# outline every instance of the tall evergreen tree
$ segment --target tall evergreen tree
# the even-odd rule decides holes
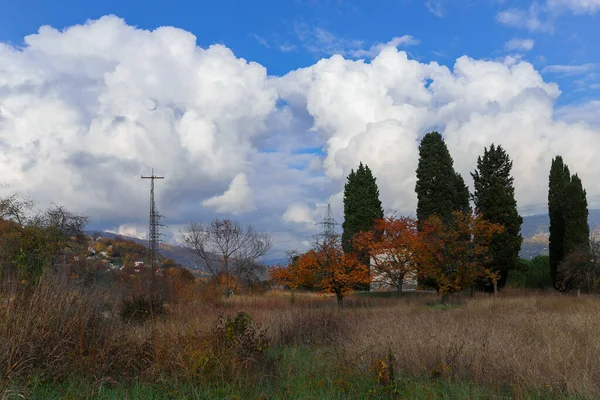
[[[572,252],[576,251],[589,253],[589,244],[590,230],[588,220],[588,206],[586,196],[586,192],[579,177],[576,173],[572,177],[568,187],[565,204],[566,208],[564,214],[565,218],[564,223],[565,228],[564,237],[564,251],[565,257]]]
[[[455,196],[453,205],[454,211],[460,211],[464,213],[471,212],[470,199],[470,194],[468,188],[463,179],[461,175],[457,172],[455,172]]]
[[[478,157],[476,171],[471,174],[474,181],[474,189],[473,198],[476,211],[482,214],[483,219],[496,224],[504,226],[504,231],[495,235],[490,244],[489,248],[491,255],[490,266],[493,270],[501,272],[498,287],[504,287],[509,271],[519,266],[520,259],[519,254],[523,239],[520,232],[523,219],[518,213],[514,187],[514,179],[511,175],[512,163],[508,155],[502,147],[492,144],[489,149],[484,149],[483,157]]]
[[[435,213],[445,222],[451,221],[453,212],[457,210],[466,211],[470,209],[469,202],[469,193],[462,177],[453,169],[453,161],[441,134],[434,131],[425,135],[421,141],[419,148],[419,161],[417,171],[417,181],[415,189],[418,198],[417,209],[417,218],[420,224]]]
[[[356,234],[362,231],[366,232],[372,230],[377,219],[382,219],[384,215],[381,202],[379,199],[379,191],[376,183],[376,179],[373,175],[369,167],[361,162],[356,172],[352,170],[347,179],[344,192],[344,221],[342,225],[343,230],[342,237],[342,247],[345,252],[350,252],[354,250],[352,242]],[[370,261],[370,255],[362,252],[359,256],[362,265],[369,265]],[[364,284],[358,283],[354,289],[361,290],[369,290],[369,284]]]
[[[565,256],[565,251],[564,247],[565,241],[565,214],[568,190],[571,183],[569,168],[565,165],[561,156],[556,156],[552,161],[549,177],[548,208],[550,224],[549,227],[549,253],[550,273],[554,287],[557,287],[557,276],[558,266]]]
[[[343,250],[347,252],[352,250],[352,241],[355,235],[361,231],[369,231],[373,229],[374,221],[383,218],[384,214],[379,196],[379,191],[377,186],[376,179],[367,165],[363,165],[362,161],[356,171],[352,170],[347,179],[344,192],[344,217],[342,239]]]

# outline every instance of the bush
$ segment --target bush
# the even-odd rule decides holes
[[[198,378],[205,383],[212,383],[216,382],[229,383],[242,379],[250,379],[255,376],[258,371],[268,365],[267,360],[267,353],[270,345],[270,341],[265,330],[258,324],[253,323],[251,317],[244,312],[239,312],[235,318],[227,317],[226,319],[219,317],[212,330],[202,340],[190,345],[196,348],[188,348],[187,370],[193,374],[188,378]]]
[[[509,273],[508,282],[509,286],[516,288],[522,288],[545,289],[552,287],[552,282],[550,274],[549,261],[549,257],[544,255],[539,255],[530,260],[521,259],[520,268]]]
[[[121,316],[124,321],[133,322],[144,322],[155,318],[164,316],[165,312],[164,304],[164,300],[156,296],[150,295],[144,293],[140,293],[132,296],[128,296],[123,299],[121,312]]]

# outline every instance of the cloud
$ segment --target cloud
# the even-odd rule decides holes
[[[296,247],[319,228],[310,224],[322,218],[327,202],[332,205],[336,219],[342,221],[342,194],[346,175],[362,161],[369,165],[377,178],[385,211],[414,214],[416,199],[414,189],[420,137],[433,128],[443,133],[458,170],[467,180],[485,146],[495,143],[505,147],[513,160],[518,207],[531,213],[544,211],[547,197],[547,176],[552,156],[561,153],[573,171],[579,172],[590,197],[600,195],[600,131],[597,104],[555,108],[561,91],[530,63],[516,58],[497,61],[461,57],[449,66],[420,62],[395,48],[403,39],[377,49],[377,55],[367,61],[353,59],[351,52],[372,48],[371,44],[345,48],[346,56],[335,55],[281,76],[269,76],[262,65],[238,57],[223,44],[200,49],[193,34],[170,26],[146,31],[128,25],[120,18],[109,16],[59,31],[46,26],[25,39],[23,48],[0,43],[0,196],[19,191],[44,203],[54,202],[90,216],[93,225],[124,230],[134,227],[139,235],[146,224],[149,182],[139,179],[153,168],[167,179],[156,183],[157,202],[167,224],[174,228],[192,221],[208,222],[217,213],[233,214],[242,222],[251,222],[264,231],[290,230],[277,238],[274,252]],[[313,155],[308,149],[323,149]]]
[[[600,8],[600,0],[547,0],[548,7],[554,10],[562,10],[566,9],[576,14],[595,14]]]
[[[594,15],[600,8],[600,0],[546,0],[542,2],[533,1],[528,9],[518,8],[509,8],[498,13],[496,17],[497,21],[509,26],[523,28],[533,32],[537,31],[541,32],[552,33],[554,29],[554,20],[566,12],[578,15],[589,14]]]
[[[496,16],[497,21],[508,26],[523,28],[533,32],[537,31],[542,32],[551,33],[553,30],[553,19],[546,14],[546,8],[541,6],[534,2],[530,5],[529,9],[511,8],[499,12]]]
[[[297,46],[295,45],[283,44],[285,45],[279,45],[279,50],[282,52],[287,53],[296,50]]]
[[[267,40],[263,37],[256,34],[252,34],[252,36],[256,41],[259,44],[267,49],[271,47]]]
[[[553,65],[547,66],[541,71],[544,73],[554,73],[566,76],[584,74],[595,69],[596,65],[592,63],[586,63],[588,64],[576,65]]]
[[[320,27],[309,27],[307,24],[297,23],[294,28],[296,36],[300,41],[305,49],[313,54],[329,56],[336,54],[351,58],[373,58],[383,49],[387,47],[412,46],[420,42],[410,35],[405,35],[393,38],[389,41],[385,43],[373,43],[370,45],[361,40],[349,39],[338,36]]]
[[[141,239],[148,239],[147,234],[147,227],[142,228],[142,227],[130,224],[125,224],[120,226],[115,229],[107,229],[106,232],[113,233],[119,235]]]
[[[556,114],[559,119],[572,123],[587,123],[591,125],[594,125],[600,129],[600,100],[595,100],[583,104],[564,106],[558,109]]]
[[[425,4],[429,12],[430,12],[436,16],[441,18],[445,16],[445,12],[442,5],[442,1],[438,0],[426,0]]]
[[[316,221],[315,208],[310,208],[306,202],[298,202],[290,205],[282,216],[282,220],[286,222],[298,223],[299,224],[315,225]]]
[[[423,134],[434,129],[439,130],[445,137],[459,172],[470,182],[469,176],[485,146],[495,143],[505,147],[514,161],[514,175],[519,206],[531,213],[544,212],[547,194],[547,173],[553,155],[562,154],[574,171],[579,171],[590,194],[600,193],[597,177],[600,173],[600,167],[594,162],[595,152],[600,151],[600,131],[585,124],[555,120],[554,104],[560,94],[557,84],[545,82],[540,73],[528,62],[516,60],[505,63],[460,57],[451,69],[433,62],[426,64],[409,59],[405,53],[394,49],[386,49],[370,63],[348,60],[338,55],[322,61],[311,67],[292,72],[282,79],[280,92],[283,97],[303,96],[307,108],[314,120],[313,129],[326,135],[325,173],[336,183],[340,194],[343,187],[343,179],[360,161],[368,163],[376,175],[385,209],[412,213],[416,205],[414,190],[419,141]]]
[[[251,189],[248,185],[247,178],[244,173],[238,173],[231,182],[228,189],[221,195],[213,197],[202,202],[203,206],[215,208],[217,212],[222,213],[237,214],[250,212],[256,210],[254,203]]]
[[[26,37],[23,49],[0,43],[0,138],[3,144],[0,168],[4,190],[25,192],[45,203],[58,201],[98,219],[145,218],[147,213],[138,205],[146,204],[149,186],[138,178],[153,167],[167,179],[156,184],[164,202],[181,208],[186,201],[197,204],[198,199],[215,195],[222,185],[247,168],[247,161],[257,150],[254,144],[264,133],[267,119],[273,115],[278,94],[268,81],[266,69],[260,65],[238,58],[226,47],[217,44],[206,49],[197,47],[195,37],[188,32],[171,27],[163,27],[150,31],[135,29],[117,17],[108,16],[60,31],[47,26],[41,27],[38,33]]]
[[[531,39],[523,39],[513,38],[505,44],[504,49],[507,51],[530,51],[534,48],[535,41]]]
[[[379,54],[384,48],[391,47],[396,48],[400,46],[410,46],[419,44],[420,41],[409,35],[405,35],[400,37],[395,37],[386,43],[376,43],[372,45],[367,49],[349,50],[346,54],[353,58],[373,58]]]

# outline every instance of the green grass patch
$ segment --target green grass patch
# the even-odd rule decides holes
[[[0,396],[4,399],[23,398],[32,399],[99,399],[103,400],[124,399],[264,399],[413,399],[511,399],[515,397],[513,391],[503,388],[481,387],[468,382],[453,382],[448,380],[402,377],[386,385],[378,383],[374,371],[360,371],[354,365],[341,365],[325,352],[303,348],[290,347],[283,349],[273,350],[269,356],[274,358],[276,365],[276,376],[265,376],[257,382],[215,386],[191,382],[180,382],[167,380],[153,383],[139,381],[128,383],[117,383],[107,380],[96,382],[87,382],[75,378],[57,383],[34,379],[22,385],[14,385]],[[549,399],[558,397],[537,393],[530,393],[523,396],[528,399]]]

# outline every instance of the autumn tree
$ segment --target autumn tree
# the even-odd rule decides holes
[[[316,280],[316,285],[322,294],[335,294],[339,308],[343,307],[344,297],[351,292],[357,284],[365,284],[369,282],[369,268],[358,260],[353,252],[344,252],[340,240],[336,238],[326,238],[314,245],[313,249],[299,256],[295,263],[291,263],[286,267],[271,271],[271,276],[276,282],[286,285],[291,288],[298,288],[304,276],[313,276]]]
[[[398,296],[402,296],[403,284],[406,276],[412,273],[416,273],[417,263],[417,256],[420,251],[421,244],[416,220],[406,217],[389,217],[375,221],[374,230],[360,233],[355,237],[354,247],[361,251],[367,251],[371,256],[371,262],[370,266],[372,278],[371,284],[376,284],[390,287],[395,289]]]
[[[204,225],[192,222],[181,235],[184,246],[204,263],[214,279],[222,283],[225,296],[228,297],[239,288],[240,279],[252,272],[251,270],[257,267],[257,261],[269,251],[272,245],[272,238],[267,234],[258,232],[250,225],[243,225],[235,221],[217,218],[209,224]]]
[[[447,301],[449,295],[467,288],[473,296],[475,283],[480,279],[488,279],[497,280],[497,274],[487,266],[491,256],[488,250],[493,236],[503,231],[503,226],[488,222],[480,215],[469,213],[454,212],[452,223],[444,223],[440,217],[436,215],[432,216],[422,225],[421,232],[422,249],[419,253],[419,274],[436,282],[436,288],[441,295],[443,302]]]

